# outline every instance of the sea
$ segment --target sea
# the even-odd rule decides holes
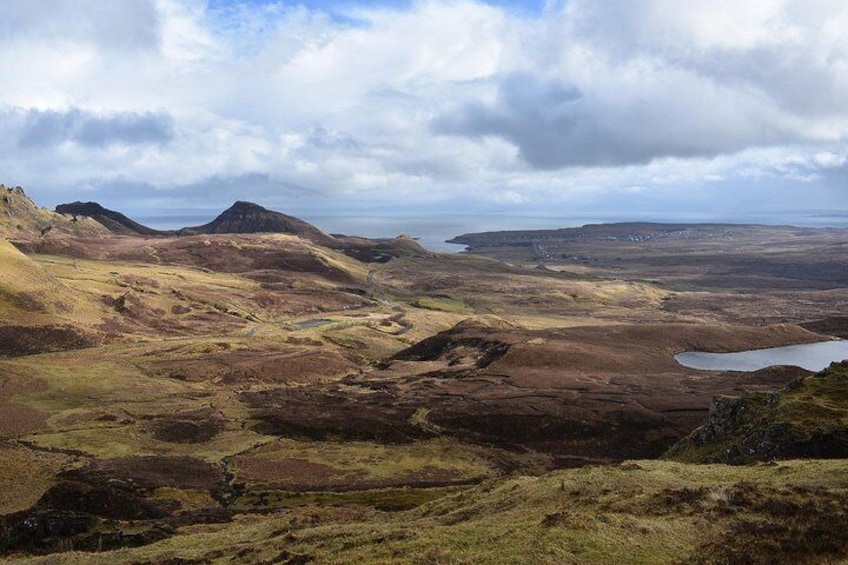
[[[587,224],[619,222],[714,223],[737,223],[817,227],[848,228],[848,211],[815,211],[735,214],[730,215],[633,213],[564,215],[518,214],[508,212],[464,214],[457,213],[416,215],[408,214],[353,215],[331,214],[293,214],[327,233],[354,235],[372,238],[391,238],[403,234],[416,238],[422,246],[431,251],[454,253],[465,251],[465,246],[446,242],[452,238],[467,233],[499,231],[555,229],[581,226]],[[204,224],[212,220],[214,215],[140,216],[134,219],[154,229],[173,229]]]

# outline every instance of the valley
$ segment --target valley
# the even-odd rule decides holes
[[[848,545],[841,538],[845,524],[848,382],[843,365],[818,374],[783,365],[750,372],[688,370],[673,359],[681,351],[730,352],[836,339],[847,333],[848,278],[846,230],[724,225],[616,224],[543,232],[498,232],[458,236],[470,252],[446,255],[427,251],[408,236],[379,240],[336,234],[241,201],[207,225],[161,233],[89,202],[44,211],[19,190],[4,188],[0,220],[0,481],[0,560],[28,563],[431,563],[734,562],[734,548],[755,547],[748,562],[818,562],[848,558]],[[733,411],[744,404],[763,411],[747,420]]]

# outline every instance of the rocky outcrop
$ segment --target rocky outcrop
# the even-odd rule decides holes
[[[216,234],[276,233],[280,233],[296,235],[319,244],[332,247],[336,243],[335,239],[303,220],[277,212],[268,210],[254,203],[238,201],[212,221],[200,226],[184,228],[178,231],[179,235]]]
[[[162,236],[171,234],[171,232],[158,231],[138,223],[121,213],[107,209],[95,202],[77,202],[58,205],[54,210],[60,214],[69,215],[73,218],[84,217],[92,218],[113,233],[127,235]]]
[[[78,237],[103,237],[109,235],[109,231],[101,224],[90,218],[79,218],[68,216],[41,208],[29,198],[21,187],[10,187],[0,184],[0,236],[12,239],[16,241],[27,240],[40,240],[45,238]]]
[[[779,392],[746,393],[738,397],[721,396],[714,399],[706,423],[670,449],[666,457],[678,460],[700,462],[738,464],[779,459],[806,458],[848,458],[848,361],[833,364],[827,369],[814,375],[796,379]]]

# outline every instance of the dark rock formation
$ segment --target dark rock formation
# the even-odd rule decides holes
[[[817,333],[830,335],[844,339],[848,337],[848,317],[844,316],[835,316],[814,321],[806,322],[799,324],[801,327]]]
[[[778,392],[749,393],[738,397],[716,397],[712,404],[707,422],[669,450],[668,458],[687,461],[738,464],[767,460],[801,458],[848,458],[848,385],[848,361],[842,361],[817,374],[797,379]]]
[[[75,217],[83,216],[92,218],[108,229],[112,233],[124,235],[134,235],[157,236],[172,235],[172,232],[166,232],[153,229],[139,223],[118,212],[107,209],[95,202],[77,202],[57,205],[55,212]]]
[[[179,230],[178,235],[217,234],[274,233],[280,233],[296,235],[319,244],[332,247],[336,243],[335,239],[324,233],[314,226],[300,219],[277,212],[268,210],[261,206],[248,202],[238,201],[209,223],[195,227],[189,227]]]

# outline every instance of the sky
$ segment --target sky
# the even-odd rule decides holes
[[[814,210],[848,211],[848,4],[842,0],[486,0],[248,0],[2,0],[0,8],[0,183],[22,186],[41,206],[88,199],[135,216],[205,213],[244,199],[289,213],[364,214],[641,214],[663,217]]]

